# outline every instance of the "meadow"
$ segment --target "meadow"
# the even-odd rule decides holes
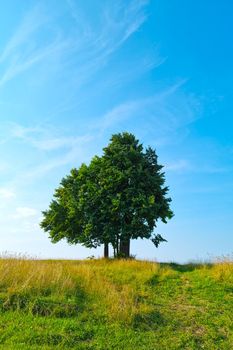
[[[37,260],[21,258],[10,258],[2,257],[0,261],[0,349],[101,349],[137,350],[190,349],[224,349],[228,350],[233,349],[233,262],[225,260],[210,264],[189,264],[183,265],[131,260],[87,260],[83,261],[49,260]]]

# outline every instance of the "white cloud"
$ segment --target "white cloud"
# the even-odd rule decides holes
[[[90,142],[93,137],[92,137],[88,135],[84,135],[84,136],[77,139],[72,145],[72,141],[70,144],[70,148],[63,154],[57,157],[55,157],[44,163],[37,166],[33,169],[31,171],[27,171],[24,175],[27,179],[35,179],[37,178],[45,175],[51,171],[55,169],[69,164],[73,166],[78,163],[84,161],[86,153],[86,151]]]
[[[15,193],[12,189],[1,187],[0,190],[0,198],[3,199],[10,199],[14,197],[15,197]]]
[[[38,211],[36,209],[29,207],[17,207],[15,211],[15,213],[12,217],[15,219],[22,219],[34,217],[38,214]]]
[[[39,150],[49,151],[53,151],[59,149],[66,148],[71,149],[77,146],[80,146],[83,142],[87,142],[90,138],[88,135],[78,136],[66,136],[68,137],[60,136],[55,136],[54,133],[59,133],[53,129],[45,126],[43,127],[39,126],[33,127],[26,127],[22,125],[16,123],[12,123],[9,125],[10,129],[10,133],[13,138],[19,139],[28,144]]]
[[[180,159],[175,162],[169,163],[164,166],[165,171],[180,171],[189,170],[191,169],[190,162],[186,160],[182,159]]]
[[[119,125],[126,125],[126,122],[130,120],[134,126],[133,120],[149,133],[153,131],[155,136],[165,142],[165,138],[172,138],[181,129],[195,121],[200,115],[200,105],[199,100],[194,96],[185,93],[181,90],[186,81],[181,81],[161,90],[151,96],[130,101],[120,104],[116,106],[102,116],[98,117],[95,123],[91,127],[103,132]]]
[[[78,6],[78,3],[72,0],[67,0],[68,7],[70,8],[70,13],[76,24],[75,36],[83,38],[83,40],[74,45],[73,50],[78,58],[76,65],[72,71],[71,81],[74,82],[76,89],[79,88],[91,79],[93,75],[104,67],[112,55],[123,46],[124,43],[147,21],[146,8],[148,1],[130,1],[126,7],[123,1],[112,3],[107,2],[102,8],[100,4],[99,12],[100,14],[98,24],[95,23],[95,27],[91,24],[89,19],[82,12]],[[152,69],[162,63],[162,59],[155,54],[155,58],[151,56],[146,58],[148,64],[147,69]],[[145,64],[140,64],[142,71],[145,71]]]
[[[61,63],[70,67],[72,72],[72,79],[76,88],[93,78],[93,73],[102,69],[111,55],[117,51],[147,20],[146,8],[148,1],[144,0],[130,1],[127,5],[122,1],[111,4],[107,2],[100,13],[99,21],[94,28],[92,24],[78,8],[77,2],[70,0],[66,1],[70,9],[70,13],[74,20],[73,26],[70,30],[69,35],[61,28],[59,38],[50,35],[46,44],[37,41],[37,32],[50,20],[41,14],[41,8],[36,7],[23,18],[22,22],[9,41],[0,57],[1,61],[6,61],[7,67],[0,81],[0,85],[47,57],[52,56],[59,51],[62,55]],[[84,136],[64,135],[43,125],[26,127],[18,124],[11,124],[11,137],[16,138],[40,151],[44,151],[41,162],[33,161],[27,169],[23,169],[21,175],[17,175],[18,183],[24,178],[36,178],[44,175],[56,168],[69,164],[74,164],[85,159],[84,155],[89,145],[93,145],[104,132],[112,133],[116,128],[128,126],[128,120],[133,126],[137,124],[139,130],[144,128],[149,133],[153,130],[153,137],[165,143],[167,139],[171,139],[178,129],[194,121],[197,117],[196,110],[199,102],[193,97],[181,91],[185,81],[181,81],[162,89],[158,88],[158,92],[151,96],[126,101],[117,105],[96,118],[96,122],[86,125],[87,132]],[[140,69],[145,72],[145,65],[149,69],[163,62],[156,53],[156,57],[146,56],[145,63],[139,70],[136,75],[140,75]],[[70,53],[75,54],[77,61],[73,68],[70,58]],[[120,80],[124,78],[126,71],[123,69]],[[183,168],[185,164],[180,164],[175,167]],[[28,44],[31,40],[35,43],[31,46]],[[73,105],[69,99],[66,105]],[[77,96],[74,92],[73,99]],[[54,152],[60,150],[59,154]]]
[[[47,16],[45,16],[41,6],[36,5],[25,15],[6,45],[0,57],[0,62],[3,68],[3,72],[0,78],[0,86],[3,87],[8,82],[21,73],[25,72],[34,65],[51,57],[55,57],[61,52],[66,50],[69,45],[70,48],[70,42],[69,38],[63,38],[58,32],[49,30],[46,26],[49,21]],[[38,38],[38,33],[41,33],[42,31],[46,31],[46,37],[48,38],[43,45]]]
[[[184,159],[181,159],[174,162],[168,163],[164,166],[166,172],[167,171],[179,172],[186,171],[190,171],[193,173],[198,173],[215,174],[228,172],[230,169],[226,167],[215,166],[210,164],[202,164],[204,163],[198,164],[197,160],[192,162]]]
[[[41,9],[37,6],[35,6],[32,10],[27,13],[8,42],[0,56],[0,63],[11,57],[11,55],[15,53],[17,48],[18,48],[25,44],[29,39],[40,27],[44,22],[45,18],[41,16]]]
[[[90,145],[96,139],[95,135],[90,133],[79,136],[64,136],[58,135],[62,132],[53,128],[48,128],[47,126],[41,127],[42,126],[26,127],[12,122],[8,127],[11,138],[20,140],[29,147],[39,151],[45,151],[46,153],[41,163],[36,161],[37,157],[35,152],[35,161],[31,164],[30,168],[23,168],[22,172],[18,172],[17,176],[13,181],[9,182],[15,186],[19,186],[20,183],[25,182],[25,179],[30,180],[38,178],[43,176],[55,169],[69,164],[72,166],[84,160]],[[4,190],[3,194],[7,195],[6,189]],[[58,150],[61,152],[56,152]],[[1,190],[0,195],[1,197]]]
[[[183,134],[183,129],[189,124],[195,121],[199,116],[198,111],[199,106],[198,101],[194,96],[187,95],[182,91],[185,81],[181,81],[159,91],[152,96],[125,102],[116,106],[97,118],[96,121],[88,124],[87,129],[88,133],[82,136],[61,136],[59,131],[54,128],[46,126],[38,125],[26,127],[18,124],[10,124],[11,136],[18,139],[32,147],[41,151],[51,152],[47,155],[48,160],[44,161],[40,164],[36,164],[22,174],[21,178],[34,179],[43,176],[53,170],[68,164],[73,165],[86,159],[87,150],[102,137],[105,132],[109,134],[116,132],[116,128],[126,130],[129,122],[133,126],[137,124],[137,128],[141,130],[145,129],[148,135],[151,134],[157,145],[164,145],[173,141],[179,134]],[[185,170],[190,169],[190,164],[184,160],[179,161],[168,165],[167,169],[172,171]],[[59,155],[52,152],[60,149]]]
[[[82,14],[75,1],[69,0],[67,3],[69,7],[71,16],[75,19],[75,25],[71,26],[71,30],[67,31],[55,25],[53,21],[53,16],[47,16],[41,6],[36,6],[25,15],[18,27],[6,45],[0,58],[0,63],[5,63],[5,68],[0,79],[0,86],[2,86],[19,74],[25,72],[34,65],[52,58],[55,60],[62,73],[65,66],[72,65],[73,60],[71,55],[75,54],[77,61],[72,69],[70,84],[74,83],[76,87],[81,86],[91,78],[95,72],[102,68],[110,56],[124,44],[143,24],[147,18],[145,11],[148,1],[132,1],[126,6],[121,2],[113,4],[106,3],[99,13],[99,25],[93,26],[88,18]],[[37,35],[40,32],[45,32],[47,40],[42,44]],[[151,57],[149,60],[151,68],[158,64],[158,57],[155,57],[156,65]],[[51,70],[51,65],[50,63],[47,75]]]

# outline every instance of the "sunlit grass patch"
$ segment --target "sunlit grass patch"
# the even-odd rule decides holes
[[[65,349],[144,349],[148,350],[173,349],[233,349],[233,324],[232,320],[233,300],[232,261],[226,259],[210,264],[192,263],[184,265],[131,260],[108,260],[104,259],[83,261],[53,260],[39,260],[26,258],[22,257],[1,257],[0,262],[0,344],[6,349],[33,349],[39,347],[50,349],[54,348]]]
[[[228,257],[224,258],[222,258],[217,260],[215,264],[213,265],[212,270],[212,274],[215,279],[219,281],[228,282],[233,284],[233,261]]]

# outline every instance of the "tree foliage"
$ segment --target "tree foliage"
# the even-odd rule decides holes
[[[151,239],[156,247],[165,239],[159,234],[153,232],[159,219],[166,223],[173,215],[170,206],[171,199],[166,197],[169,188],[165,185],[165,177],[162,171],[162,166],[158,164],[156,152],[150,147],[143,151],[143,147],[133,134],[122,133],[113,135],[108,146],[103,149],[103,155],[99,157],[95,156],[88,165],[82,164],[79,169],[72,169],[69,175],[62,179],[60,186],[55,190],[54,197],[47,211],[43,212],[43,220],[40,226],[48,232],[53,243],[65,238],[71,244],[80,243],[87,247],[96,247],[102,244],[112,244],[115,254],[129,255],[129,245],[130,239],[144,238]]]

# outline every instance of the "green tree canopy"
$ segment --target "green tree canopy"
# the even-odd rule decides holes
[[[62,179],[60,186],[55,191],[54,198],[51,203],[48,210],[43,212],[44,217],[41,226],[48,232],[53,243],[65,238],[71,244],[80,243],[87,247],[96,247],[103,243],[107,247],[109,243],[113,246],[115,255],[129,256],[130,251],[130,239],[144,238],[151,239],[156,247],[165,239],[159,234],[155,234],[154,229],[159,219],[166,223],[173,215],[170,206],[171,199],[166,197],[168,190],[162,170],[162,166],[158,164],[156,152],[150,147],[143,151],[143,147],[133,135],[127,132],[113,135],[108,146],[103,149],[103,155],[99,157],[95,156],[88,165],[82,164],[79,169],[72,169],[69,175]]]

